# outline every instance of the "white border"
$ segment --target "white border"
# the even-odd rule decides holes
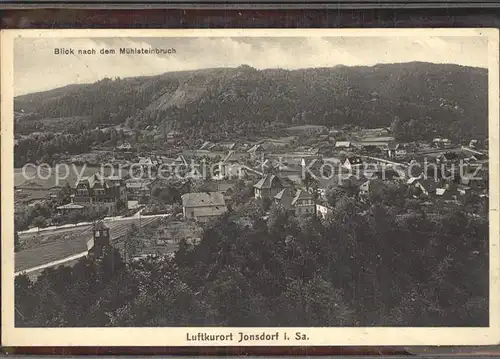
[[[499,272],[499,167],[499,44],[498,29],[302,29],[222,29],[156,30],[2,30],[1,35],[1,136],[2,250],[2,345],[7,346],[219,346],[243,345],[247,346],[364,345],[473,345],[496,344],[500,342]],[[476,36],[488,39],[489,79],[490,219],[490,328],[419,328],[415,327],[341,328],[131,328],[14,328],[14,280],[13,218],[13,41],[15,37],[223,37],[293,37],[341,36],[346,37],[446,36],[453,37]],[[239,331],[251,334],[279,332],[282,339],[285,331],[290,337],[298,330],[309,337],[309,341],[284,340],[237,343]],[[187,333],[194,334],[198,332],[225,334],[234,333],[234,342],[193,342],[185,340]]]

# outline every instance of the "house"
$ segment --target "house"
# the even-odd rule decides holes
[[[121,144],[117,146],[117,150],[122,151],[130,151],[132,147],[130,143],[128,142],[125,142],[121,143]]]
[[[451,140],[450,140],[446,138],[434,138],[432,142],[432,145],[437,148],[450,148],[452,144]]]
[[[291,203],[292,206],[296,215],[311,214],[315,214],[316,210],[316,206],[314,200],[314,198],[312,194],[304,190],[297,190],[297,191]]]
[[[377,128],[365,129],[362,131],[364,136],[369,137],[367,136],[375,137],[388,136],[392,134],[392,132],[390,128],[384,127],[380,127],[382,128]]]
[[[318,217],[325,218],[329,215],[333,213],[333,209],[321,204],[316,204],[316,214]]]
[[[236,143],[234,142],[221,142],[217,145],[220,147],[227,150],[234,150],[236,147]]]
[[[80,213],[84,212],[85,207],[84,206],[73,203],[68,203],[68,204],[56,207],[57,211],[61,214],[66,215],[73,213]]]
[[[263,146],[260,144],[256,144],[253,146],[247,151],[250,156],[251,159],[256,159],[264,155],[265,152]]]
[[[180,155],[170,164],[175,167],[176,166],[188,166],[188,162],[186,158],[182,155]]]
[[[365,182],[359,186],[359,194],[361,197],[365,197],[370,195],[374,190],[376,190],[380,189],[384,187],[384,183],[379,180],[375,179],[373,180],[369,180]]]
[[[416,193],[422,194],[426,196],[429,196],[436,193],[437,184],[434,180],[430,179],[423,179],[413,178],[408,180],[408,183],[410,187],[412,187],[418,191]]]
[[[149,180],[131,180],[126,182],[127,195],[127,199],[130,201],[148,200],[151,196],[151,186],[152,182]]]
[[[199,149],[200,150],[211,150],[216,147],[216,144],[209,141],[205,141]]]
[[[359,141],[357,141],[357,145],[362,146],[369,146],[367,145],[375,146],[379,147],[383,149],[384,148],[390,143],[394,141],[394,137],[390,136],[387,136],[383,137],[366,137]]]
[[[287,187],[282,190],[277,194],[276,194],[273,198],[275,204],[280,205],[284,208],[291,211],[292,207],[293,193],[291,188]]]
[[[254,186],[254,195],[256,199],[265,198],[273,198],[277,194],[283,189],[292,186],[289,182],[275,175],[271,174],[267,174],[267,175],[257,182]]]
[[[174,142],[181,138],[182,136],[182,134],[178,131],[173,130],[168,133],[167,134],[166,138],[168,143]]]
[[[226,202],[231,200],[231,199],[235,192],[235,184],[233,183],[218,183],[217,186],[217,192],[222,193]]]
[[[150,157],[139,157],[139,159],[138,164],[145,170],[152,169],[156,169],[158,165],[158,161],[154,158]]]
[[[473,177],[468,175],[461,176],[460,180],[460,184],[461,184],[474,190],[478,190],[487,187],[486,180],[482,179],[480,175],[476,174],[477,175]]]
[[[338,149],[349,149],[353,146],[352,145],[350,141],[337,141],[335,144],[335,148]]]
[[[363,162],[361,158],[358,156],[348,156],[345,160],[343,166],[345,168],[351,170],[358,169],[362,167],[363,166]]]
[[[222,160],[219,165],[220,165],[220,169],[219,173],[220,177],[238,178],[242,178],[244,175],[244,168],[245,166],[240,163],[243,162],[249,157],[249,153],[245,152],[238,152],[231,150]]]
[[[104,178],[99,172],[92,175],[81,179],[76,182],[72,192],[74,192],[71,196],[71,202],[77,204],[105,204],[103,203],[112,204],[116,204],[117,200],[127,201],[127,193],[124,181],[118,177],[112,177]]]
[[[460,159],[464,157],[455,152],[445,152],[436,157],[437,162],[440,163],[445,163],[452,162],[460,160]]]
[[[471,140],[468,145],[468,147],[473,148],[477,148],[479,144],[479,141],[477,140]]]
[[[389,158],[399,159],[405,157],[407,154],[407,150],[400,144],[393,141],[392,140],[387,146],[385,150]]]
[[[184,219],[193,219],[200,222],[207,222],[223,215],[227,212],[227,208],[224,197],[220,192],[200,192],[198,193],[187,193],[182,196],[183,213]]]
[[[301,135],[306,136],[310,136],[320,134],[327,133],[328,129],[326,126],[316,125],[301,125],[299,126],[295,126],[287,128],[286,131],[291,134]]]
[[[456,199],[458,194],[458,190],[455,188],[446,186],[444,187],[436,188],[436,193],[435,191],[436,196],[442,199],[447,200],[452,200]]]
[[[377,154],[381,152],[381,151],[380,147],[373,145],[364,145],[363,144],[362,149],[365,153],[372,154]]]

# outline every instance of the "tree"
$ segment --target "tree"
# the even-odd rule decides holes
[[[34,218],[32,222],[33,226],[41,228],[45,227],[45,225],[46,221],[44,217],[40,216],[38,216]]]
[[[391,124],[392,133],[393,133],[396,140],[404,140],[406,136],[405,125],[399,117],[395,117],[392,123]]]

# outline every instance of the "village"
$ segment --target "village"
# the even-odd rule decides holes
[[[67,265],[99,248],[102,238],[121,250],[127,261],[153,254],[172,255],[182,239],[194,244],[199,239],[205,225],[224,215],[237,216],[239,221],[245,219],[240,210],[250,202],[260,203],[267,214],[272,206],[279,206],[295,216],[317,216],[326,219],[335,205],[336,198],[332,193],[343,191],[363,202],[369,202],[373,196],[387,196],[395,191],[433,210],[437,207],[453,208],[474,202],[486,202],[488,198],[488,142],[475,139],[465,139],[461,144],[439,136],[429,141],[402,142],[396,140],[391,127],[337,129],[316,125],[301,125],[287,128],[278,135],[247,141],[218,141],[202,140],[194,147],[184,143],[182,133],[173,130],[167,134],[164,150],[140,151],[133,141],[123,140],[115,146],[98,146],[93,151],[62,159],[69,169],[79,168],[63,175],[49,166],[34,166],[17,169],[15,175],[16,251],[16,274],[39,273],[50,266]]]

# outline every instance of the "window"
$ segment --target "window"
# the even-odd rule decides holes
[[[100,231],[96,231],[95,234],[96,237],[99,237],[100,235]]]

